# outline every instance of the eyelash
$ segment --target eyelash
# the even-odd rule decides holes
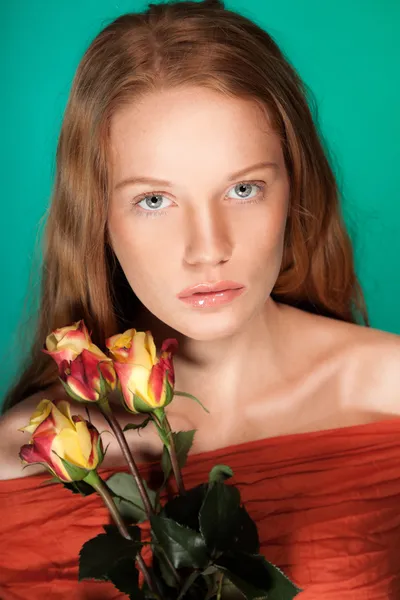
[[[159,191],[150,191],[142,194],[136,198],[132,202],[133,208],[138,211],[141,216],[153,218],[153,217],[165,215],[167,211],[166,209],[162,210],[150,210],[141,209],[137,206],[141,201],[147,197],[150,197],[154,195],[163,195],[163,192]],[[238,200],[239,204],[249,203],[253,204],[257,203],[261,201],[260,195],[264,190],[266,186],[265,182],[257,181],[244,181],[236,183],[233,187],[236,187],[242,185],[251,185],[256,186],[260,189],[254,198]]]

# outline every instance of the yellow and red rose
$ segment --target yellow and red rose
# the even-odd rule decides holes
[[[42,464],[58,478],[65,482],[82,480],[100,465],[104,457],[104,453],[100,435],[96,428],[88,421],[79,415],[71,415],[70,405],[68,401],[62,400],[52,402],[44,398],[38,405],[32,416],[28,425],[20,430],[31,433],[32,437],[29,443],[22,446],[19,455],[22,461],[27,464]]]
[[[112,390],[116,388],[116,375],[112,360],[103,353],[92,341],[83,320],[79,320],[72,325],[54,330],[46,339],[46,348],[42,351],[51,356],[57,363],[61,379],[67,392],[77,401],[95,402]]]
[[[107,339],[106,345],[112,357],[126,408],[133,413],[151,412],[155,409],[165,407],[172,401],[175,378],[172,357],[177,348],[177,340],[171,338],[164,341],[161,347],[159,359],[157,355],[156,348],[152,335],[149,331],[145,332],[130,329],[121,334],[117,334]]]

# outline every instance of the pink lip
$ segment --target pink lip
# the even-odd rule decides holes
[[[237,282],[231,281],[222,281],[215,283],[211,283],[207,282],[194,285],[181,291],[177,296],[181,299],[191,296],[194,294],[207,293],[212,293],[219,292],[227,290],[236,290],[244,287],[243,285]]]
[[[182,291],[177,297],[185,303],[197,308],[210,308],[231,302],[235,298],[243,293],[245,289],[244,285],[231,281],[222,281],[214,284],[210,283],[204,283],[193,286]]]

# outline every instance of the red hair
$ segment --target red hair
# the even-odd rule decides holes
[[[229,97],[251,99],[266,111],[274,129],[280,137],[290,181],[291,193],[282,266],[271,296],[277,301],[295,306],[307,311],[354,323],[361,319],[369,326],[366,305],[355,271],[352,245],[342,217],[336,180],[311,115],[305,85],[270,35],[251,20],[226,8],[220,0],[206,0],[202,2],[182,1],[149,5],[145,12],[124,14],[105,27],[88,47],[75,74],[61,129],[57,150],[55,180],[46,228],[40,302],[35,337],[25,369],[6,398],[5,409],[57,381],[58,374],[54,362],[41,351],[45,338],[53,330],[83,318],[91,332],[94,343],[103,348],[106,338],[132,325],[138,303],[108,243],[107,222],[109,167],[109,126],[112,115],[124,104],[131,103],[152,92],[185,85],[206,87]]]

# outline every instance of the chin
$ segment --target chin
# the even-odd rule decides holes
[[[247,320],[243,313],[239,314],[232,311],[225,314],[221,311],[209,312],[198,310],[190,313],[183,318],[176,320],[172,327],[188,338],[198,341],[212,341],[231,337],[239,332],[245,325]]]

